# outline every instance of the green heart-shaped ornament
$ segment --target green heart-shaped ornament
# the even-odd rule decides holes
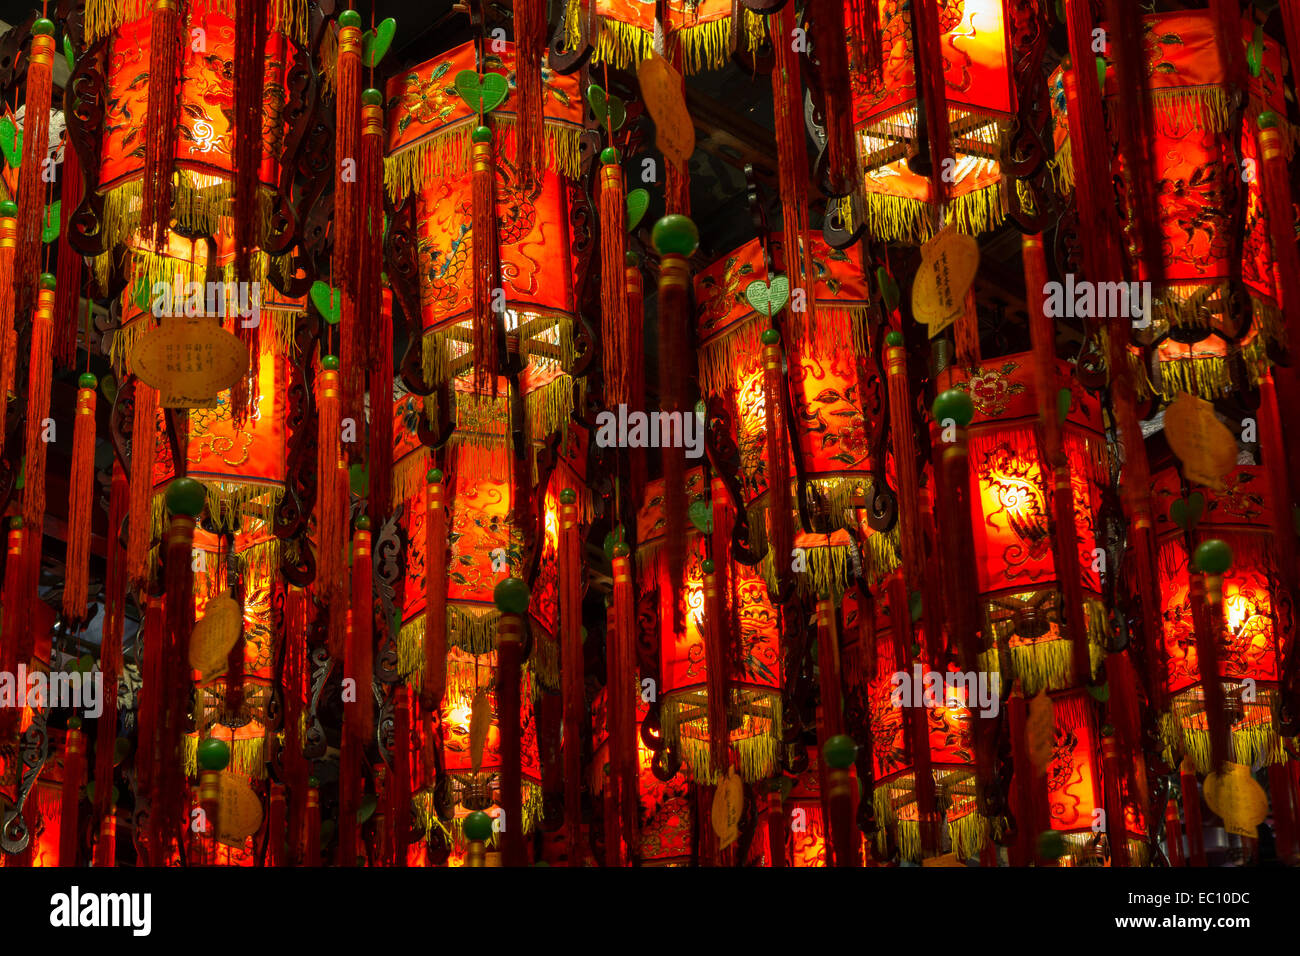
[[[397,25],[395,19],[388,18],[378,24],[373,33],[367,30],[363,35],[362,42],[362,62],[368,67],[376,67],[389,50],[394,39]]]
[[[750,283],[745,290],[746,300],[755,311],[769,317],[778,314],[789,300],[789,282],[787,276],[773,276],[770,281],[756,280]]]
[[[650,196],[647,190],[642,187],[629,191],[626,198],[627,212],[627,230],[630,232],[636,229],[648,210],[650,200]]]
[[[586,91],[586,99],[592,110],[598,125],[604,125],[608,109],[607,97],[604,89],[596,84],[590,84]]]
[[[607,96],[607,110],[610,129],[616,131],[620,129],[626,119],[626,107],[624,102],[620,97],[613,95]]]
[[[1057,412],[1058,418],[1058,423],[1062,424],[1066,421],[1072,402],[1072,394],[1068,388],[1061,388],[1058,392]]]
[[[9,167],[17,169],[21,163],[22,141],[22,135],[11,117],[7,116],[0,118],[0,151]]]
[[[309,294],[312,302],[328,324],[335,325],[340,321],[341,305],[341,291],[332,288],[325,282],[318,280],[312,284]]]
[[[1187,497],[1175,500],[1171,505],[1169,514],[1171,519],[1176,525],[1185,530],[1195,526],[1199,521],[1204,509],[1205,500],[1202,492],[1195,492]]]
[[[612,560],[614,556],[614,552],[616,545],[624,543],[625,539],[622,527],[620,526],[606,534],[603,543],[603,550],[607,559]]]
[[[1264,39],[1262,26],[1257,24],[1252,41],[1248,44],[1246,56],[1249,71],[1252,78],[1258,78],[1262,71],[1262,58]]]
[[[65,34],[63,38],[63,49],[68,67],[70,72],[75,71],[76,59],[76,54],[70,37]]]
[[[713,511],[711,502],[704,500],[698,500],[691,503],[688,510],[689,517],[693,525],[703,534],[711,534],[713,527]]]
[[[500,106],[508,96],[508,83],[503,75],[496,73],[488,73],[481,76],[474,70],[461,70],[455,78],[455,88],[464,101],[476,112],[486,114]]]
[[[887,311],[892,313],[898,308],[900,297],[899,288],[893,276],[882,266],[877,268],[876,275],[878,285]]]
[[[368,478],[368,466],[361,464],[354,464],[349,467],[349,484],[351,492],[359,497],[365,497],[367,493],[369,485]]]
[[[61,200],[57,200],[48,207],[42,231],[42,243],[52,243],[58,239],[61,226]]]
[[[1104,682],[1099,685],[1087,684],[1087,691],[1097,701],[1103,703],[1107,702],[1109,698],[1109,687],[1108,682]]]

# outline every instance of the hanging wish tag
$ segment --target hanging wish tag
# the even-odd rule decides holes
[[[1266,793],[1252,775],[1248,766],[1227,762],[1222,773],[1211,773],[1206,776],[1203,788],[1206,804],[1223,819],[1225,830],[1242,836],[1257,837],[1257,826],[1267,818],[1269,806]]]
[[[662,56],[652,55],[641,62],[637,69],[637,75],[644,102],[655,124],[656,145],[672,163],[680,167],[685,167],[694,151],[695,145],[695,130],[684,99],[681,75]]]
[[[189,646],[189,662],[191,667],[200,672],[201,680],[206,681],[225,672],[230,652],[242,634],[242,617],[239,605],[226,590],[209,601],[205,609],[203,617],[195,623]]]
[[[232,387],[249,370],[249,352],[246,345],[211,318],[173,318],[165,318],[158,327],[140,336],[132,350],[129,365],[141,381],[159,391],[159,404],[165,408],[216,408],[219,393]]]
[[[737,841],[739,833],[738,827],[743,804],[743,784],[732,766],[726,777],[720,781],[716,789],[711,810],[711,821],[713,829],[719,840],[719,851],[726,848]]]
[[[1184,476],[1191,482],[1219,491],[1226,490],[1225,477],[1236,465],[1238,452],[1236,440],[1230,430],[1217,419],[1210,402],[1185,392],[1179,394],[1165,411],[1164,429],[1169,446],[1182,463]]]
[[[974,239],[958,232],[955,226],[949,224],[921,247],[922,259],[912,286],[912,308],[914,318],[929,327],[929,335],[932,339],[954,323],[964,311],[966,297],[977,272],[980,255],[978,244]]]

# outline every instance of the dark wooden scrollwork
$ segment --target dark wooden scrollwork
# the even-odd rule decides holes
[[[78,58],[65,92],[65,117],[67,136],[76,154],[84,181],[84,191],[80,202],[69,218],[67,239],[70,247],[82,256],[93,257],[104,252],[102,231],[103,197],[98,189],[101,143],[107,93],[107,64],[108,38],[104,36]]]
[[[591,33],[594,20],[594,0],[587,0],[580,8],[578,14],[577,35],[578,39],[576,45],[571,49],[569,45],[570,30],[567,21],[567,11],[559,17],[547,51],[547,60],[549,68],[557,74],[565,75],[572,74],[586,65],[590,59],[594,49],[591,40]]]

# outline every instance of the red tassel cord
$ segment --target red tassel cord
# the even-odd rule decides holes
[[[778,151],[779,190],[782,212],[784,267],[792,288],[811,289],[816,275],[812,262],[811,244],[803,240],[810,230],[808,209],[809,177],[804,111],[799,57],[788,42],[773,44],[774,67],[771,73],[773,94],[775,128]],[[777,36],[792,36],[797,20],[794,5],[788,3],[771,16]],[[807,294],[804,328],[793,332],[802,341],[810,338],[816,326],[816,296]]]
[[[105,610],[99,662],[104,684],[103,712],[97,722],[96,746],[94,818],[106,824],[114,819],[111,792],[114,754],[117,732],[117,689],[122,666],[122,644],[124,632],[126,592],[125,551],[119,543],[117,531],[125,519],[129,496],[129,483],[120,462],[115,458],[110,495],[105,590]],[[98,846],[96,853],[97,864],[100,855]]]
[[[296,864],[299,859],[306,808],[307,781],[310,768],[302,753],[301,721],[305,710],[307,664],[306,646],[308,595],[297,585],[288,585],[285,592],[282,628],[279,638],[285,649],[283,680],[285,705],[284,732],[285,736],[284,751],[285,780],[289,792],[288,841],[292,857],[290,865]]]
[[[235,33],[239,40],[234,49],[234,94],[235,136],[233,161],[234,169],[234,218],[235,274],[238,281],[252,281],[252,258],[259,239],[257,234],[259,177],[263,150],[263,90],[268,32],[266,0],[236,0]],[[241,340],[251,345],[251,339],[241,328]]]
[[[1177,801],[1172,795],[1167,802],[1165,813],[1165,828],[1167,853],[1170,867],[1185,867],[1182,844],[1182,829],[1180,823]]]
[[[374,646],[370,520],[363,516],[357,519],[352,544],[351,596],[352,622],[351,632],[352,650],[350,656],[354,670],[348,675],[354,678],[357,696],[356,703],[348,708],[348,717],[355,739],[360,742],[368,740],[372,733],[374,718],[373,673],[373,656]]]
[[[789,494],[790,458],[784,400],[786,386],[783,357],[779,334],[774,328],[763,332],[764,401],[766,460],[769,504],[767,511],[768,535],[773,561],[779,577],[782,569],[790,567],[793,545],[793,532]]]
[[[949,167],[952,154],[947,105],[947,98],[938,10],[935,0],[914,0],[912,7],[915,45],[914,58],[917,79],[921,97],[930,157],[930,197],[932,206],[939,207],[945,205],[948,199],[948,182],[943,173]]]
[[[684,164],[679,167],[672,159],[665,157],[665,212],[670,215],[675,214],[689,216],[691,211],[690,196],[690,177],[688,165]],[[682,96],[685,97],[685,80],[682,72],[683,58],[682,43],[676,43],[669,58],[671,64],[681,78]]]
[[[54,23],[41,17],[33,25],[27,73],[22,156],[18,175],[17,240],[13,279],[16,284],[15,301],[20,309],[30,308],[32,290],[40,269],[46,193],[43,175],[48,154],[49,118],[52,101],[52,66],[54,51]]]
[[[812,15],[816,53],[820,64],[819,77],[824,97],[827,140],[829,186],[832,196],[845,196],[853,190],[856,178],[856,155],[852,129],[853,114],[843,0],[809,0],[809,11]]]
[[[493,399],[498,394],[496,317],[492,308],[497,282],[495,211],[495,163],[491,129],[480,125],[472,133],[473,146],[471,192],[472,231],[471,236],[472,298],[472,341],[474,360],[473,384],[479,390],[490,388]]]
[[[730,690],[731,650],[728,640],[725,599],[719,588],[716,571],[716,561],[706,558],[703,565],[703,582],[705,622],[705,645],[707,701],[707,712],[709,724],[710,760],[711,776],[725,777],[730,764],[730,734],[728,720]]]
[[[50,404],[53,373],[52,351],[53,335],[54,276],[45,272],[40,278],[40,289],[31,331],[31,344],[28,371],[28,387],[25,429],[25,454],[23,504],[24,525],[32,536],[33,542],[39,544],[42,532],[46,503],[46,468]]]
[[[287,811],[284,785],[275,781],[270,787],[267,833],[267,866],[280,867],[288,865],[285,856],[286,820]]]
[[[635,856],[636,838],[639,823],[638,758],[636,731],[636,595],[630,557],[626,544],[616,545],[613,563],[613,629],[607,637],[613,639],[608,691],[608,705],[610,709],[610,747],[611,777],[617,784],[614,812],[620,819],[619,826],[629,857]]]
[[[1225,69],[1225,73],[1229,88],[1238,91],[1245,89],[1247,82],[1247,67],[1242,39],[1242,7],[1239,0],[1209,0],[1209,9],[1215,21],[1217,38]]]
[[[882,68],[882,42],[879,18],[880,9],[879,0],[848,0],[845,10],[846,21],[853,72],[867,78],[874,83],[880,80]],[[789,36],[788,32],[779,35]]]
[[[384,216],[383,197],[383,171],[384,123],[381,91],[367,88],[361,95],[362,115],[359,178],[361,197],[359,247],[357,252],[359,321],[357,327],[357,350],[371,369],[385,358],[381,354],[385,336],[380,326],[384,324],[381,275]],[[391,322],[389,318],[388,325],[388,367],[392,365]],[[390,371],[388,381],[390,394],[392,376]]]
[[[315,868],[321,866],[321,820],[318,788],[313,785],[307,790],[306,809],[305,846],[304,858],[307,866]]]
[[[609,160],[601,166],[600,181],[601,308],[603,321],[602,362],[606,406],[612,409],[628,404],[631,393],[632,366],[640,361],[640,356],[631,351],[632,341],[626,294],[626,197],[623,175],[616,150],[606,149],[601,159]]]
[[[1294,64],[1300,63],[1300,0],[1281,0],[1280,7],[1289,63]]]
[[[163,607],[161,595],[149,595],[138,639],[143,661],[143,668],[138,717],[138,748],[135,763],[139,793],[152,793],[156,734],[164,689],[164,658],[166,650],[163,644]]]
[[[77,154],[70,141],[65,138],[59,238],[58,237],[56,273],[58,279],[54,311],[55,321],[55,361],[59,368],[68,369],[74,367],[77,344],[77,318],[82,282],[83,259],[69,244],[69,221],[83,197],[84,183]],[[71,107],[69,92],[65,90],[65,109]]]
[[[577,497],[573,489],[564,489],[560,495],[560,534],[558,550],[558,575],[561,640],[561,670],[563,705],[563,743],[565,820],[568,842],[568,866],[581,866],[582,855],[580,845],[582,814],[581,810],[582,744],[580,728],[586,704],[583,644],[581,635],[582,597],[581,543],[579,533]]]
[[[447,642],[446,623],[446,606],[448,567],[447,517],[442,470],[430,469],[426,491],[427,520],[426,525],[426,617],[424,641],[424,663],[421,698],[422,706],[426,711],[436,711],[441,705],[445,691]]]
[[[693,411],[687,405],[687,370],[694,367],[695,357],[689,346],[690,294],[690,271],[688,258],[698,246],[698,233],[693,223],[684,217],[665,217],[656,224],[654,240],[661,262],[658,293],[660,331],[659,378],[661,410],[669,414],[679,413],[682,419]],[[684,443],[678,442],[676,446],[662,449],[666,527],[665,546],[670,593],[680,594],[683,586],[686,551],[687,495],[685,481]],[[680,627],[681,608],[674,604],[674,627]]]
[[[77,866],[78,859],[80,791],[82,787],[85,768],[85,737],[80,728],[80,720],[73,717],[70,723],[75,722],[77,727],[69,726],[66,734],[61,800],[59,843],[59,858],[61,866]]]
[[[87,372],[80,380],[74,425],[68,513],[68,542],[64,592],[62,602],[63,616],[70,621],[83,621],[87,611],[90,545],[95,477],[94,461],[96,424],[95,419],[97,379]]]
[[[162,252],[166,245],[171,216],[175,131],[178,125],[180,104],[177,88],[181,75],[184,45],[188,39],[185,28],[187,3],[183,0],[154,0],[150,28],[150,52],[146,131],[146,153],[142,187],[141,232],[152,241],[155,250]]]
[[[539,181],[543,168],[544,111],[542,61],[547,44],[547,0],[515,0],[514,7],[516,93],[518,100],[519,165],[521,177],[525,183],[535,184]]]
[[[819,729],[821,736],[819,743],[823,745],[827,739],[844,733],[840,679],[840,644],[837,609],[834,602],[828,598],[817,601],[816,610],[819,684],[822,714]]]
[[[27,549],[21,517],[15,516],[10,519],[8,534],[3,597],[3,629],[0,633],[0,670],[10,674],[15,673],[20,660],[19,647],[26,624],[25,617],[16,612],[21,606],[28,579],[27,568]],[[14,707],[0,708],[0,743],[10,743],[17,730],[21,709]]]
[[[116,812],[111,810],[103,817],[99,830],[99,836],[95,845],[93,863],[94,867],[114,867],[116,863],[115,855],[116,843]]]
[[[370,362],[368,448],[368,511],[374,523],[381,527],[392,511],[392,481],[394,440],[393,427],[394,411],[393,390],[394,374],[393,351],[393,328],[390,291],[384,289],[379,299],[383,306],[376,311],[376,335],[373,342],[375,354]]]
[[[1189,861],[1191,866],[1206,867],[1208,863],[1204,847],[1204,837],[1201,810],[1201,795],[1194,767],[1190,758],[1186,756],[1180,768],[1180,779]]]
[[[1052,499],[1054,523],[1053,548],[1071,641],[1073,680],[1077,686],[1091,679],[1089,640],[1085,617],[1081,581],[1077,570],[1079,546],[1070,468],[1064,449],[1058,414],[1059,381],[1057,371],[1055,322],[1045,313],[1043,297],[1048,275],[1041,235],[1022,236],[1022,252],[1034,363],[1035,388],[1038,402],[1039,438],[1046,470],[1054,476]]]
[[[412,790],[411,775],[411,720],[409,695],[405,686],[397,688],[395,702],[392,801],[393,805],[395,866],[403,867],[407,866],[407,848],[412,827],[410,814]]]
[[[15,379],[17,344],[17,337],[14,325],[15,301],[14,271],[17,235],[17,206],[11,201],[0,201],[0,399],[6,402],[13,389]],[[4,451],[5,429],[0,427],[0,451]]]
[[[151,837],[149,845],[155,861],[166,859],[172,839],[183,839],[188,827],[186,804],[188,790],[183,757],[183,739],[187,729],[187,713],[193,688],[189,663],[189,643],[195,620],[192,559],[194,533],[197,519],[205,507],[206,490],[201,483],[185,478],[178,478],[167,487],[166,500],[170,517],[165,539],[163,644],[165,648],[161,664],[160,708],[154,734],[156,760],[151,798]]]
[[[526,862],[526,852],[523,840],[523,814],[521,748],[521,696],[520,685],[525,619],[517,614],[502,612],[498,622],[498,666],[496,698],[500,736],[501,769],[500,774],[500,806],[505,815],[505,827],[502,840],[502,863],[506,866],[523,866]]]
[[[1112,857],[1112,865],[1118,867],[1129,867],[1128,838],[1124,811],[1123,792],[1121,786],[1124,776],[1121,766],[1121,756],[1114,736],[1104,736],[1102,740],[1104,794],[1103,798],[1107,822],[1106,829]],[[1124,755],[1128,760],[1133,755]]]
[[[340,412],[341,399],[338,359],[327,354],[321,360],[317,381],[318,438],[317,447],[317,465],[318,485],[316,508],[318,560],[318,597],[329,612],[328,645],[331,658],[342,660],[346,629],[345,613],[347,598],[345,585],[347,520],[349,511],[348,488],[343,458]]]
[[[624,298],[628,339],[627,353],[631,358],[627,370],[630,377],[628,402],[631,409],[645,409],[644,326],[644,284],[640,266],[635,253],[626,255],[624,271]],[[647,480],[647,462],[645,449],[639,447],[628,450],[631,491],[634,500],[640,500]]]
[[[357,813],[360,805],[364,740],[356,735],[355,718],[345,717],[341,735],[339,758],[339,809],[338,828],[339,840],[337,865],[348,867],[356,866],[359,849]],[[351,621],[352,615],[349,610],[344,616],[346,630],[343,661],[344,675],[355,675],[356,663],[354,659],[355,647],[351,639],[352,626]],[[357,708],[357,703],[344,703],[349,715]],[[362,690],[359,686],[356,689],[359,701]]]
[[[1276,275],[1280,288],[1288,342],[1300,344],[1300,252],[1297,248],[1294,227],[1293,200],[1289,170],[1284,150],[1279,117],[1269,110],[1259,115],[1258,123],[1259,180],[1270,232]]]
[[[134,381],[134,400],[132,442],[130,466],[130,495],[126,557],[127,577],[130,587],[137,588],[143,586],[150,576],[149,555],[153,532],[151,519],[155,460],[157,449],[158,392],[136,377]]]
[[[1210,744],[1211,772],[1223,772],[1224,764],[1233,759],[1224,690],[1220,675],[1220,645],[1224,625],[1223,612],[1222,575],[1201,574],[1189,565],[1189,592],[1195,631],[1197,666],[1201,680],[1206,724]]]

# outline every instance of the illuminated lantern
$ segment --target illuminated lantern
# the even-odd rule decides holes
[[[455,92],[455,79],[462,70],[476,70],[475,44],[468,42],[392,78],[387,87],[388,132],[385,153],[385,180],[389,193],[397,199],[435,184],[442,176],[468,172],[470,165],[470,132],[480,123],[477,113]],[[558,75],[543,67],[545,154],[549,169],[574,179],[580,174],[578,139],[583,127],[583,99],[577,76]],[[517,169],[516,149],[517,103],[514,42],[492,43],[482,71],[506,77],[511,93],[492,114],[501,156]]]
[[[1071,609],[1063,599],[1073,575],[1082,595],[1081,619],[1095,667],[1106,625],[1095,549],[1100,547],[1094,521],[1100,509],[1102,487],[1109,479],[1100,404],[1071,378],[1062,362],[1055,378],[1069,383],[1069,409],[1060,431],[1074,515],[1074,547],[1064,549],[1066,564],[1062,567],[1056,546],[1055,488],[1066,476],[1045,466],[1036,430],[1039,402],[1032,352],[1002,357],[972,369],[949,368],[943,381],[969,394],[976,413],[968,429],[972,477],[971,516],[977,559],[973,584],[981,594],[986,626],[986,665],[995,672],[1010,664],[1011,674],[1002,673],[1003,683],[1019,678],[1027,696],[1079,684],[1091,676],[1072,672]]]
[[[806,236],[817,278],[810,297],[791,285],[790,296],[799,295],[806,308],[796,313],[787,301],[781,327],[789,330],[791,341],[784,344],[794,421],[791,428],[810,500],[824,502],[824,527],[795,530],[789,545],[803,549],[810,573],[797,578],[808,594],[840,593],[851,574],[852,535],[862,532],[867,545],[867,576],[875,581],[897,565],[897,533],[875,534],[862,519],[875,475],[884,468],[883,448],[873,461],[871,431],[879,398],[873,388],[864,399],[869,360],[864,331],[871,293],[860,268],[844,253],[830,249],[818,234]],[[770,460],[774,449],[787,464],[785,511],[794,514],[796,469],[790,462],[788,441],[784,454],[768,441],[768,397],[764,333],[773,324],[764,310],[782,307],[776,272],[766,268],[762,244],[755,239],[707,267],[695,278],[701,392],[721,400],[734,427],[740,459],[740,483],[754,544],[771,543],[773,552],[762,565],[769,582],[775,581],[773,562],[790,562],[790,555],[773,533]],[[778,396],[785,384],[778,375]]]
[[[1171,709],[1164,728],[1166,743],[1190,757],[1199,773],[1211,772],[1211,740],[1206,711],[1206,680],[1220,681],[1229,735],[1229,759],[1248,765],[1281,763],[1285,757],[1275,720],[1282,664],[1294,641],[1294,612],[1274,557],[1269,499],[1263,467],[1242,464],[1227,476],[1222,491],[1201,487],[1184,499],[1176,472],[1166,470],[1156,477],[1157,529],[1160,534],[1159,570],[1167,685]],[[1193,603],[1204,599],[1203,575],[1189,562],[1189,549],[1212,538],[1226,542],[1231,550],[1231,567],[1223,574],[1221,627],[1217,636],[1218,674],[1208,676],[1200,668]]]
[[[740,47],[754,52],[762,45],[766,31],[764,18],[742,5],[738,5],[743,19],[738,34],[732,11],[738,7],[730,0],[703,0],[697,3],[669,0],[667,7],[667,22],[662,28],[666,47],[671,50],[680,47],[684,74],[725,67],[737,38]],[[566,45],[572,51],[582,50],[589,43],[592,48],[592,59],[619,69],[633,69],[653,52],[656,27],[656,6],[634,0],[569,0],[564,17]]]
[[[1013,77],[1011,41],[1017,21],[1041,17],[1038,2],[1007,4],[1002,0],[971,0],[937,3],[939,39],[935,50],[942,56],[943,92],[946,98],[948,143],[937,143],[922,108],[915,63],[918,55],[911,4],[898,0],[878,0],[884,77],[874,83],[866,71],[853,71],[853,120],[865,186],[865,225],[870,234],[881,240],[919,243],[933,235],[937,200],[932,194],[931,164],[947,162],[947,219],[972,236],[994,229],[1002,222],[1009,197],[1002,196],[1008,185],[998,159],[1005,130],[1017,111],[1017,93]]]
[[[1271,256],[1254,125],[1264,110],[1285,116],[1281,54],[1277,44],[1265,37],[1258,51],[1259,70],[1249,77],[1244,121],[1240,130],[1232,129],[1228,79],[1212,11],[1196,10],[1144,17],[1145,70],[1155,125],[1148,183],[1133,184],[1119,152],[1112,167],[1117,193],[1129,263],[1139,282],[1153,279],[1142,257],[1142,237],[1135,221],[1135,190],[1150,190],[1155,206],[1163,276],[1151,289],[1150,316],[1135,317],[1132,359],[1139,389],[1169,400],[1182,391],[1213,399],[1240,385],[1260,383],[1268,365],[1267,349],[1281,334],[1278,282]],[[1051,76],[1057,183],[1064,190],[1075,186],[1075,164],[1065,107],[1076,95],[1072,73],[1060,69]],[[1114,48],[1107,46],[1103,95],[1112,107],[1126,94],[1118,82]],[[1118,301],[1099,307],[1122,317],[1130,302]],[[1232,210],[1243,190],[1244,221],[1234,222]],[[1244,288],[1246,301],[1233,291],[1234,272]],[[1254,42],[1243,23],[1243,42]]]
[[[863,682],[870,718],[873,799],[877,828],[874,845],[877,858],[888,859],[896,848],[901,860],[918,861],[924,856],[942,852],[944,844],[962,860],[978,855],[987,843],[991,823],[978,812],[975,790],[974,740],[971,730],[971,686],[949,680],[950,673],[930,671],[917,660],[912,648],[902,647],[893,597],[901,592],[893,587],[890,601],[874,601],[874,609],[855,609],[860,614],[874,614],[874,623],[859,631],[856,649],[844,652],[863,661],[859,669],[849,669],[854,680]],[[930,699],[925,698],[927,670],[935,689]]]
[[[795,781],[784,801],[785,825],[787,836],[784,859],[787,865],[795,867],[824,867],[830,865],[829,835],[823,810],[823,802],[820,755],[809,750],[810,766]]]
[[[638,576],[642,588],[658,588],[660,612],[658,620],[662,684],[660,697],[663,733],[670,746],[676,747],[690,778],[714,784],[721,775],[710,756],[708,672],[705,650],[706,607],[704,558],[700,533],[690,529],[683,593],[671,594],[663,552],[665,528],[662,481],[648,483],[645,502],[637,514]],[[747,782],[769,777],[775,767],[781,727],[779,621],[762,578],[753,569],[733,563],[728,570],[729,594],[724,597],[736,623],[734,655],[725,681],[728,759]],[[703,476],[698,469],[687,473],[688,500],[701,500]],[[686,627],[681,634],[673,630],[674,605]]]
[[[222,219],[233,214],[235,131],[234,127],[236,23],[221,5],[197,3],[190,6],[177,88],[166,92],[179,100],[174,133],[172,220],[183,232],[217,236]],[[104,251],[95,261],[96,279],[104,289],[117,245],[136,236],[141,221],[142,185],[145,170],[152,31],[155,14],[148,5],[136,3],[113,4],[103,18],[87,18],[87,41],[109,35],[106,110],[96,188],[102,196],[104,212],[100,227]],[[286,66],[306,28],[293,13],[295,4],[268,4],[268,34],[262,94],[262,154],[258,176],[261,192],[276,187],[282,135],[281,110],[288,97],[285,81]],[[267,258],[259,255],[255,276],[266,274]],[[269,215],[269,206],[260,215]]]

